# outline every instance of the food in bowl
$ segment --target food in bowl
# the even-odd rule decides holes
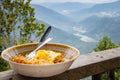
[[[63,59],[65,59],[65,61],[56,63],[56,62],[53,64],[48,64],[47,62],[47,65],[43,64],[29,64],[19,63],[9,60],[13,57],[20,54],[25,55],[23,54],[27,55],[26,54],[31,52],[29,51],[32,51],[39,45],[36,43],[31,43],[27,44],[24,44],[10,47],[4,50],[1,55],[3,59],[4,59],[9,62],[10,65],[13,70],[17,73],[25,76],[36,77],[48,77],[52,76],[57,75],[64,72],[69,69],[69,68],[72,64],[75,59],[79,56],[79,50],[71,46],[63,44],[55,43],[48,43],[44,45],[44,46],[39,49],[42,50],[46,52],[47,49],[49,52],[49,50],[54,52],[55,50],[55,54],[57,51],[57,53],[61,53],[62,54],[63,52]],[[38,56],[40,58],[47,58],[43,56],[45,55],[41,56],[42,53],[41,52],[39,56],[39,54],[35,55]],[[55,55],[53,59],[57,58],[55,57]]]
[[[33,59],[28,60],[27,58],[26,60],[26,55],[30,54],[29,53],[28,51],[26,52],[20,53],[10,58],[11,61],[19,63],[28,64],[43,64],[41,65],[46,64],[52,64],[59,63],[67,61],[68,60],[64,58],[65,53],[61,51],[62,52],[58,51],[49,50],[42,49],[37,51],[35,57],[34,55]]]

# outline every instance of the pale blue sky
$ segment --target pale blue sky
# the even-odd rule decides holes
[[[88,3],[107,3],[116,1],[118,0],[32,0],[32,2],[30,3],[37,4],[47,2],[75,2]]]

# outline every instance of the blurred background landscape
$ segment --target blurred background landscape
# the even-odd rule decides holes
[[[105,50],[119,47],[120,43],[120,0],[5,0],[1,0],[0,3],[0,34],[0,54],[1,54],[3,50],[9,47],[14,45],[18,45],[27,43],[38,42],[45,29],[49,26],[52,26],[52,30],[49,36],[53,38],[54,39],[50,42],[58,43],[67,44],[75,47],[80,50],[80,54],[86,54],[95,51],[95,52]],[[0,56],[0,72],[3,71],[11,69],[8,63]],[[116,71],[115,76],[117,75],[116,80],[119,80],[120,73],[120,69]],[[103,80],[107,80],[105,76],[103,74]],[[90,77],[83,79],[86,80],[91,80]]]
[[[109,36],[113,41],[119,44],[120,44],[120,5],[120,1],[118,0],[106,0],[100,3],[94,1],[94,3],[92,2],[83,2],[85,3],[79,2],[68,2],[70,1],[62,2],[49,2],[51,1],[45,2],[41,2],[38,0],[33,0],[31,3],[31,4],[35,9],[35,16],[38,22],[44,22],[47,26],[51,25],[53,28],[51,33],[50,34],[51,37],[53,37],[52,43],[53,42],[68,44],[77,48],[80,50],[81,54],[89,53],[93,51],[93,49],[97,44],[98,41],[105,35]]]

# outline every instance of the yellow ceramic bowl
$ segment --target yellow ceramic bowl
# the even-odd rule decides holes
[[[74,60],[78,57],[80,53],[78,52],[80,51],[75,48],[74,47],[62,44],[53,43],[49,43],[42,47],[42,49],[44,49],[55,50],[64,52],[67,54],[64,56],[67,60],[68,59],[68,61],[60,63],[54,64],[45,65],[35,64],[23,64],[10,61],[9,58],[10,58],[15,55],[19,53],[28,51],[33,50],[36,48],[37,44],[38,43],[29,43],[31,44],[26,44],[15,46],[8,48],[2,52],[2,58],[9,62],[10,65],[13,70],[20,74],[25,76],[36,77],[48,77],[56,75],[61,73],[65,71],[70,67]],[[72,56],[72,59],[70,59],[69,60],[70,56]]]

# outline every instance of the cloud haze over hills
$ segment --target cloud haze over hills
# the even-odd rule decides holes
[[[109,2],[119,1],[117,0],[32,0],[32,4],[47,3],[51,3],[58,2],[74,2],[87,3],[111,3]]]

